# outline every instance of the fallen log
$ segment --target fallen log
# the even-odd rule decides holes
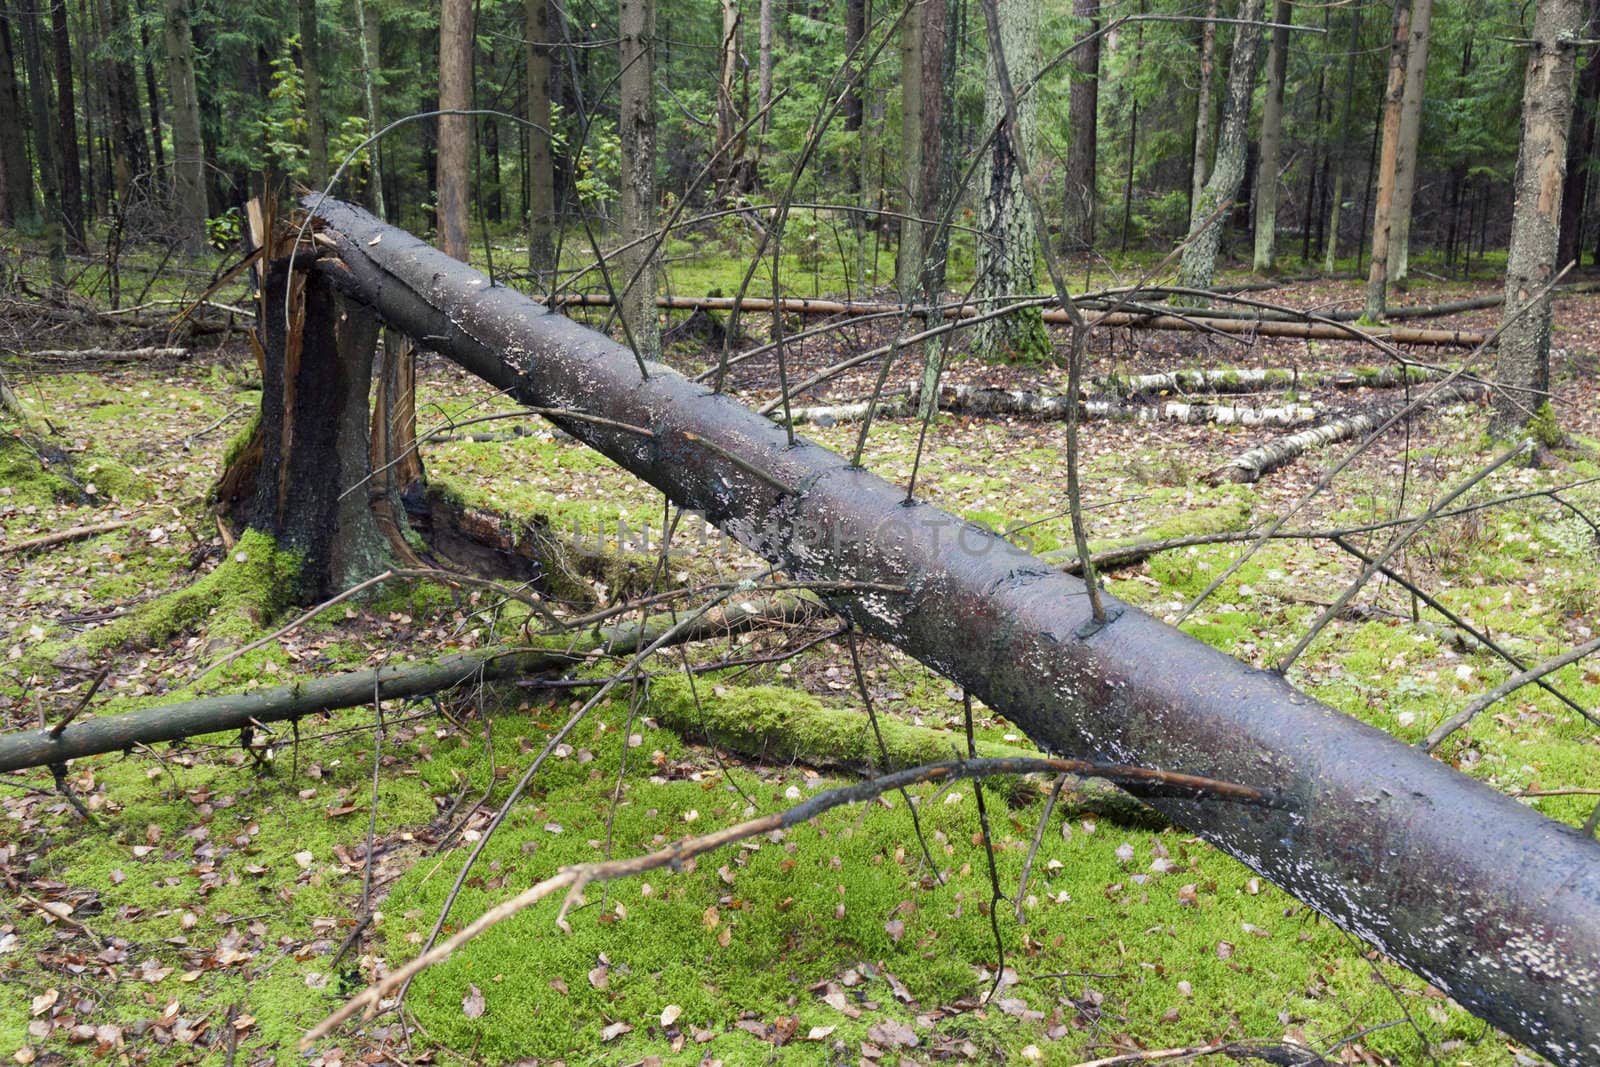
[[[1371,412],[1347,414],[1331,419],[1325,424],[1289,435],[1248,450],[1207,474],[1204,480],[1213,485],[1228,483],[1254,483],[1264,474],[1287,464],[1313,448],[1372,432],[1392,415],[1393,408],[1383,408]],[[1484,394],[1484,387],[1474,383],[1446,387],[1432,400],[1432,406],[1480,399]]]
[[[1339,388],[1392,388],[1439,379],[1449,372],[1431,367],[1385,365],[1381,366],[1358,366],[1329,372],[1305,371],[1291,367],[1193,369],[1134,375],[1109,375],[1095,379],[1095,386],[1122,397],[1162,392],[1231,394],[1306,387],[1331,384]]]
[[[1486,343],[1488,335],[1470,331],[1436,330],[1405,327],[1345,327],[1330,323],[1276,321],[1256,318],[1240,319],[1216,318],[1195,319],[1171,315],[1143,314],[1132,312],[1108,312],[1086,316],[1091,327],[1117,327],[1186,332],[1217,332],[1240,336],[1347,341],[1359,341],[1364,336],[1374,337],[1396,344],[1451,347],[1478,348]],[[1045,321],[1054,321],[1046,311]]]
[[[1331,340],[1359,340],[1364,333],[1396,344],[1476,348],[1487,340],[1485,333],[1386,326],[1360,327],[1272,318],[1255,312],[1235,317],[1222,313],[1208,313],[1203,316],[1114,311],[1088,314],[1089,326],[1121,327],[1162,331],[1217,332],[1238,335]],[[903,306],[889,303],[792,298],[747,297],[737,303],[743,313],[771,312],[775,307],[785,313],[858,317],[903,312]],[[660,296],[656,302],[659,309],[697,311],[732,310],[736,303],[733,297]],[[557,306],[611,306],[610,296],[603,294],[575,294],[557,298]],[[945,318],[972,318],[980,312],[974,305],[947,308],[942,313]],[[1066,312],[1057,307],[1043,310],[1043,321],[1059,325],[1071,324]]]
[[[398,328],[523,403],[553,410],[550,420],[806,582],[874,582],[877,589],[828,593],[828,604],[873,635],[892,642],[962,686],[1021,728],[1042,750],[1186,771],[1272,789],[1281,806],[1253,807],[1168,798],[1153,805],[1446,991],[1469,1009],[1562,1063],[1600,1060],[1600,844],[1298,691],[1280,676],[1249,667],[1108,596],[1106,620],[1092,619],[1082,583],[983,529],[923,503],[907,502],[903,490],[786,430],[660,365],[640,366],[633,353],[349,205],[320,200],[316,207],[322,276]]]
[[[459,684],[524,676],[569,668],[595,655],[629,655],[649,646],[683,620],[683,615],[659,614],[640,622],[602,627],[573,635],[567,644],[539,649],[492,648],[451,654],[427,663],[403,663],[327,676],[244,693],[219,695],[100,718],[78,718],[64,728],[46,728],[0,734],[0,774],[192,737],[299,718],[324,711],[367,704],[374,699],[400,699],[440,692]],[[764,623],[804,621],[820,613],[816,605],[801,597],[742,597],[674,633],[673,643],[698,641],[743,631]]]
[[[169,358],[182,358],[188,355],[188,350],[180,347],[155,346],[128,348],[38,349],[29,351],[27,355],[36,358],[60,360],[77,359],[92,359],[104,362],[130,362],[148,359]]]
[[[1190,424],[1295,426],[1317,417],[1316,408],[1302,403],[1265,407],[1172,401],[1150,404],[1133,404],[1101,399],[1090,399],[1079,403],[1079,416],[1085,419]],[[964,416],[1010,416],[1043,421],[1065,420],[1071,407],[1064,394],[946,384],[940,386],[939,410]],[[854,403],[790,408],[792,423],[826,425],[865,419],[871,401],[860,401]],[[877,401],[874,417],[904,418],[918,412],[919,388]],[[784,413],[776,410],[768,416],[781,423]]]

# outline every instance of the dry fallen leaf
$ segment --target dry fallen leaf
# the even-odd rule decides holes
[[[52,987],[40,994],[33,997],[31,1004],[31,1015],[36,1016],[42,1015],[57,1003],[60,995],[58,990]]]
[[[680,1016],[682,1012],[682,1008],[676,1004],[668,1004],[662,1010],[660,1014],[660,1024],[663,1028],[671,1026]]]
[[[602,1029],[600,1035],[602,1042],[610,1042],[621,1036],[630,1032],[634,1029],[631,1025],[620,1021],[611,1024]]]
[[[469,983],[468,994],[462,998],[462,1008],[464,1016],[474,1019],[481,1017],[485,1011],[485,998],[476,985]]]

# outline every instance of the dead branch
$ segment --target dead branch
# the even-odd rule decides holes
[[[501,679],[569,668],[595,655],[625,655],[649,645],[683,621],[681,616],[661,613],[639,623],[604,627],[574,635],[567,646],[543,649],[486,649],[448,655],[429,663],[409,663],[338,674],[245,693],[232,693],[78,722],[57,733],[41,729],[0,734],[0,773],[87,757],[263,723],[290,720],[333,709],[363,705],[375,699],[411,698],[441,691],[475,678]],[[751,596],[713,612],[673,636],[679,641],[705,640],[774,622],[794,623],[813,618],[819,610],[812,601],[796,596]]]
[[[1494,689],[1477,698],[1459,712],[1447,719],[1431,732],[1422,743],[1422,747],[1431,752],[1450,735],[1468,724],[1481,712],[1511,693],[1593,653],[1600,649],[1600,638],[1596,638],[1530,668],[1519,672]]]
[[[131,525],[131,520],[117,520],[103,523],[79,526],[57,531],[31,539],[0,546],[0,556],[23,553],[96,536],[121,529]]]

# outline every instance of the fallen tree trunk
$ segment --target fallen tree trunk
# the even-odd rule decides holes
[[[632,353],[349,205],[323,200],[317,207],[320,243],[332,250],[317,269],[388,322],[524,403],[552,410],[553,422],[804,581],[874,583],[874,590],[829,593],[828,604],[873,635],[897,644],[1013,721],[1043,750],[1201,773],[1271,789],[1284,806],[1268,808],[1163,798],[1154,806],[1439,986],[1473,1011],[1561,1062],[1600,1059],[1600,845],[1300,692],[1276,674],[1251,668],[1108,596],[1107,622],[1092,620],[1082,583],[973,524],[925,504],[906,505],[904,490],[803,439],[792,444],[783,428],[657,364],[642,369]]]
[[[1111,375],[1096,379],[1095,384],[1101,389],[1124,397],[1160,392],[1229,394],[1332,384],[1339,388],[1392,388],[1439,379],[1449,372],[1430,367],[1385,365],[1381,366],[1358,366],[1330,372],[1301,370],[1291,367],[1197,369],[1135,375]]]
[[[1262,475],[1287,464],[1312,448],[1348,439],[1371,432],[1388,419],[1394,408],[1383,408],[1371,412],[1348,414],[1331,419],[1325,424],[1289,435],[1248,450],[1207,474],[1205,480],[1212,485],[1227,483],[1252,483],[1259,480]],[[1455,402],[1476,400],[1482,397],[1485,391],[1483,386],[1475,384],[1448,386],[1431,402],[1433,406]]]
[[[1487,335],[1476,332],[1381,326],[1356,328],[1327,323],[1291,321],[1254,313],[1235,316],[1212,312],[1185,316],[1123,311],[1091,313],[1086,317],[1090,326],[1121,327],[1162,331],[1215,332],[1239,335],[1331,340],[1359,340],[1362,333],[1397,344],[1477,348],[1485,342]],[[897,313],[904,309],[898,304],[794,298],[747,297],[736,304],[743,313],[771,312],[775,306],[787,313],[854,317]],[[733,310],[735,298],[663,296],[656,299],[658,308],[678,310]],[[574,295],[556,299],[558,306],[611,306],[611,298],[603,294]],[[978,308],[967,305],[944,309],[944,318],[969,318],[978,315]],[[1060,325],[1071,324],[1066,311],[1048,308],[1043,311],[1043,321]]]
[[[1294,426],[1310,421],[1318,416],[1315,408],[1301,403],[1267,407],[1170,401],[1151,404],[1132,404],[1091,398],[1079,404],[1079,416],[1084,419],[1199,424]],[[1066,420],[1071,407],[1064,394],[946,384],[940,386],[938,410],[965,416],[1010,416],[1043,421]],[[844,404],[790,408],[790,420],[796,424],[828,425],[865,419],[871,401]],[[906,417],[918,411],[919,388],[877,401],[874,417]],[[774,411],[768,416],[781,423],[782,411]]]
[[[369,703],[374,699],[400,699],[440,692],[458,684],[517,677],[573,667],[594,655],[627,655],[642,650],[684,620],[682,615],[660,614],[637,623],[615,625],[576,633],[567,646],[542,649],[494,648],[451,654],[429,663],[404,663],[338,674],[240,694],[219,695],[97,719],[81,718],[58,730],[49,728],[0,734],[0,774],[202,735],[301,718],[319,712]],[[673,635],[673,643],[686,643],[740,632],[766,622],[799,622],[821,613],[813,602],[791,597],[741,599],[712,612]]]

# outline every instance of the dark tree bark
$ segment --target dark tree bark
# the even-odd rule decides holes
[[[163,145],[159,89],[147,23],[143,17],[143,2],[136,4],[135,10],[140,14],[139,25],[139,41],[145,92],[150,114],[150,149],[155,171],[159,173],[164,172],[166,166]]]
[[[1074,0],[1073,14],[1087,21],[1087,32],[1094,35],[1089,43],[1078,48],[1072,60],[1074,75],[1068,109],[1069,143],[1064,204],[1063,239],[1068,249],[1088,249],[1094,246],[1097,208],[1096,192],[1099,76],[1101,45],[1097,32],[1099,28],[1100,0]]]
[[[308,172],[311,185],[319,189],[326,186],[329,173],[328,146],[326,124],[322,104],[322,67],[318,28],[317,0],[297,0],[304,93],[303,105],[307,123],[308,157]]]
[[[322,274],[300,270],[290,273],[286,260],[273,263],[264,286],[265,359],[260,417],[248,461],[226,475],[236,500],[230,516],[241,526],[269,532],[281,546],[302,553],[304,562],[296,595],[299,602],[315,602],[382,571],[387,562],[387,544],[376,525],[364,487],[371,472],[368,447],[368,402],[378,324],[371,312],[337,293]]]
[[[553,235],[556,218],[554,175],[551,153],[551,61],[550,0],[526,0],[525,12],[527,117],[534,126],[527,131],[528,155],[528,217],[529,269],[540,276],[553,269],[554,245]]]
[[[38,12],[30,3],[12,13],[22,37],[25,66],[28,71],[30,127],[41,192],[43,229],[48,246],[53,284],[60,285],[64,282],[64,233],[59,196],[59,175],[54,153],[55,137],[51,116],[52,107],[51,86]]]
[[[26,153],[28,121],[25,117],[11,29],[11,18],[0,18],[0,225],[38,225],[33,195],[32,168]]]
[[[864,113],[863,98],[863,85],[866,75],[859,71],[861,52],[866,30],[866,0],[845,0],[846,51],[853,75],[847,87],[842,110],[845,132],[864,137],[863,126]],[[849,174],[849,186],[851,194],[859,194],[862,187],[860,169],[852,167]],[[854,218],[858,231],[860,215]]]
[[[137,81],[132,64],[127,59],[113,58],[107,61],[110,76],[108,83],[118,199],[125,201],[129,183],[134,179],[148,174],[150,166],[145,130],[139,105]],[[103,10],[106,40],[128,42],[131,38],[126,0],[98,0]]]
[[[1169,798],[1153,804],[1175,822],[1210,840],[1439,986],[1459,1002],[1559,1062],[1586,1062],[1600,1056],[1600,844],[1306,696],[1277,674],[1255,670],[1108,596],[1110,623],[1093,626],[1082,584],[987,531],[925,504],[906,505],[903,490],[809,442],[792,447],[784,429],[663,369],[642,382],[631,352],[505,288],[355,209],[334,202],[319,209],[341,263],[324,267],[329,280],[520,402],[573,411],[556,424],[658,488],[680,507],[698,511],[802,582],[888,583],[890,589],[827,592],[828,604],[871,634],[897,644],[1005,715],[1045,750],[1198,773],[1268,789],[1278,807],[1249,808]]]
[[[1323,270],[1325,274],[1331,275],[1335,272],[1340,234],[1340,222],[1347,175],[1352,158],[1353,120],[1353,94],[1355,78],[1356,58],[1359,53],[1363,7],[1357,4],[1350,13],[1350,34],[1346,50],[1344,89],[1337,146],[1332,155],[1331,167],[1333,172]]]
[[[86,249],[84,224],[82,176],[76,131],[76,106],[70,37],[65,0],[50,0],[52,37],[57,85],[57,157],[59,165],[61,213],[67,241],[73,250],[80,252]]]

